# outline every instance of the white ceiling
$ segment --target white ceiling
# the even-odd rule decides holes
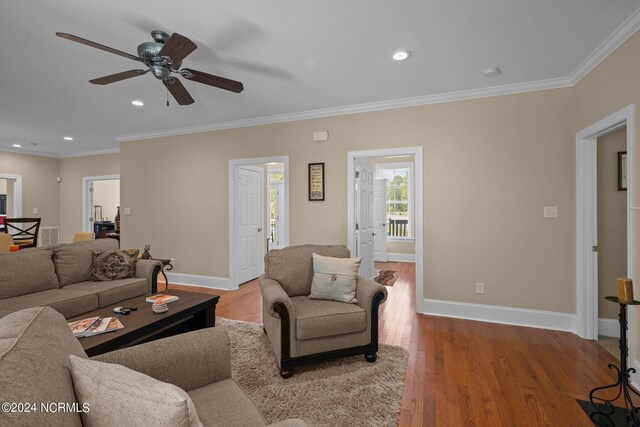
[[[537,87],[560,86],[588,60],[594,60],[599,49],[640,8],[640,0],[402,0],[335,0],[313,1],[287,0],[252,0],[229,2],[198,0],[183,2],[161,0],[111,1],[79,0],[1,0],[0,5],[0,150],[11,150],[11,144],[22,143],[24,152],[65,156],[80,153],[117,150],[117,138],[163,133],[193,127],[204,129],[260,122],[334,114],[338,111],[363,111],[396,104],[385,102],[410,98],[419,103],[435,95],[544,81]],[[242,81],[246,89],[240,95],[188,81],[183,82],[196,102],[190,106],[166,105],[166,88],[150,74],[105,86],[91,85],[87,80],[139,67],[134,61],[56,37],[55,31],[66,32],[134,54],[139,43],[151,40],[149,32],[154,29],[180,33],[192,39],[200,47],[184,61],[183,66]],[[413,56],[405,62],[393,62],[389,56],[399,48],[409,49]],[[497,64],[504,72],[496,78],[484,78],[482,69]],[[129,101],[140,98],[146,105],[142,108],[132,107]],[[61,137],[71,134],[76,140],[70,144]]]

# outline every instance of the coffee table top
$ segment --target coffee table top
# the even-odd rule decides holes
[[[151,303],[146,302],[147,295],[139,296],[110,305],[67,320],[68,322],[96,316],[105,317],[117,317],[125,328],[116,331],[78,339],[85,351],[115,340],[125,342],[129,340],[133,341],[151,330],[161,331],[163,327],[168,326],[182,319],[191,315],[195,312],[215,305],[219,299],[219,295],[206,294],[170,289],[170,290],[157,293],[178,296],[179,300],[168,304],[168,311],[160,314],[153,313]],[[137,310],[128,315],[116,314],[113,309],[120,306],[131,307],[137,307]]]

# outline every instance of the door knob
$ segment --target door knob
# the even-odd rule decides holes
[[[372,235],[375,236],[376,234],[377,233],[373,232]]]
[[[260,228],[257,229],[258,232],[261,232],[262,230],[261,226]]]

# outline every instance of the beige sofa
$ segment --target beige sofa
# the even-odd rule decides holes
[[[157,292],[157,278],[161,265],[158,261],[148,260],[138,260],[134,278],[104,282],[92,282],[88,280],[93,268],[93,250],[118,250],[118,242],[113,239],[99,239],[97,240],[23,250],[15,253],[0,254],[0,317],[25,308],[40,306],[49,306],[69,318],[140,295]]]
[[[7,316],[0,320],[0,402],[35,403],[38,411],[26,413],[0,411],[0,426],[59,426],[70,427],[83,425],[81,415],[77,412],[44,412],[40,410],[40,403],[67,403],[71,406],[77,402],[71,377],[69,355],[88,358],[61,315],[48,307],[27,309]],[[231,377],[230,343],[227,333],[220,327],[199,330],[100,355],[94,359],[104,362],[120,364],[164,382],[171,383],[185,390],[193,401],[200,420],[204,426],[247,427],[268,425],[251,400]],[[281,427],[303,427],[308,425],[304,421],[291,419],[271,425]],[[122,419],[121,425],[130,425],[130,420]]]

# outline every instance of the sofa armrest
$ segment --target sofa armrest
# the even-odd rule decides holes
[[[136,263],[136,267],[135,278],[146,278],[148,282],[149,289],[149,293],[157,293],[157,277],[161,270],[162,265],[159,261],[147,259],[138,259]]]
[[[267,427],[309,427],[311,426],[304,421],[300,419],[288,419],[272,424],[271,424]]]
[[[388,294],[386,287],[370,279],[358,276],[356,286],[356,297],[358,305],[366,310],[370,310],[373,299],[380,291],[384,297],[378,304],[382,304],[386,299]]]
[[[189,391],[212,383],[231,378],[230,342],[226,331],[221,327],[213,327],[186,333],[99,355],[93,358],[103,362],[119,364],[152,377],[158,380],[176,385],[185,391]]]
[[[272,279],[268,279],[263,275],[259,277],[259,285],[263,299],[269,315],[276,318],[280,317],[278,313],[274,309],[275,303],[282,303],[287,309],[287,311],[293,315],[294,309],[290,298],[278,282]]]

